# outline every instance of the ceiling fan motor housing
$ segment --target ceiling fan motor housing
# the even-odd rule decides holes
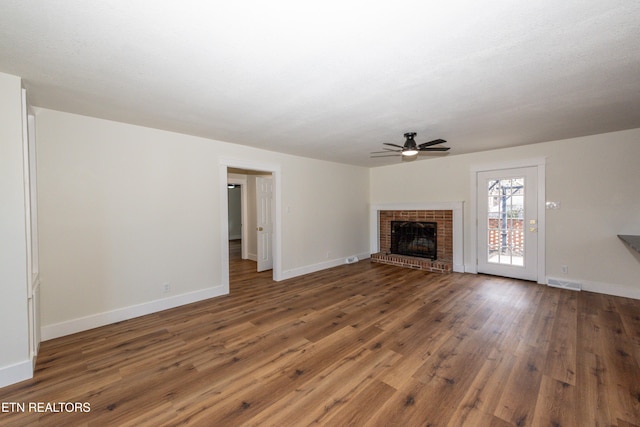
[[[412,151],[417,149],[417,145],[414,139],[417,133],[413,132],[409,132],[404,134],[404,135],[406,139],[403,150],[412,150]]]

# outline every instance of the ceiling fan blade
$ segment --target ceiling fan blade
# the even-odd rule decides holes
[[[383,149],[383,151],[379,151],[369,153],[371,154],[380,154],[385,153],[383,154],[394,153],[401,153],[401,150],[395,150],[387,149]]]
[[[450,150],[450,147],[425,147],[418,150],[421,152],[429,152],[442,151],[446,151]]]
[[[437,139],[435,140],[423,143],[418,145],[419,148],[423,148],[435,145],[440,144],[447,142],[446,140],[441,139]]]
[[[378,155],[370,156],[370,158],[374,158],[389,157],[397,157],[402,155],[397,154],[393,154],[391,155]]]
[[[396,144],[390,143],[382,143],[385,145],[393,146],[398,148],[402,149],[405,147]]]

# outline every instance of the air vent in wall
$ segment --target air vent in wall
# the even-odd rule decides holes
[[[565,289],[577,291],[581,291],[582,287],[582,283],[568,281],[554,278],[548,278],[547,284],[550,286]]]

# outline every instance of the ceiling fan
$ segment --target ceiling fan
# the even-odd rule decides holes
[[[406,140],[403,146],[391,143],[384,143],[382,144],[398,148],[394,149],[383,147],[383,151],[372,152],[372,158],[397,156],[399,154],[408,158],[415,156],[420,152],[441,152],[448,151],[451,147],[433,147],[436,145],[441,144],[446,142],[446,140],[438,139],[420,144],[416,144],[414,139],[417,134],[414,132],[409,132],[404,134]]]

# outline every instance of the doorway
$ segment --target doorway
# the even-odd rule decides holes
[[[476,231],[476,272],[533,281],[544,283],[544,253],[544,165],[536,165],[500,169],[480,170],[475,171],[474,180]]]
[[[241,188],[245,190],[241,196],[242,214],[242,230],[241,247],[242,259],[255,261],[257,271],[259,258],[265,259],[264,251],[258,251],[258,241],[263,244],[262,249],[268,249],[269,264],[260,264],[265,271],[271,270],[271,275],[274,280],[280,280],[281,274],[281,236],[280,167],[276,165],[270,165],[230,160],[221,162],[220,171],[221,189],[224,185],[225,195],[229,185],[244,182]],[[230,247],[228,239],[223,239],[223,244],[221,248],[221,282],[229,293],[230,257]],[[258,205],[257,184],[260,180],[268,182],[270,191],[268,214],[259,212]],[[221,197],[221,224],[222,236],[229,236],[229,197]],[[270,221],[267,228],[264,223],[258,224],[258,216]],[[262,227],[262,237],[267,230],[269,234],[261,239],[259,227]]]
[[[256,262],[258,272],[269,270],[273,269],[273,178],[271,173],[233,168],[230,167],[227,180],[228,228],[230,247],[230,254],[235,251],[240,255],[242,260],[250,260]]]

